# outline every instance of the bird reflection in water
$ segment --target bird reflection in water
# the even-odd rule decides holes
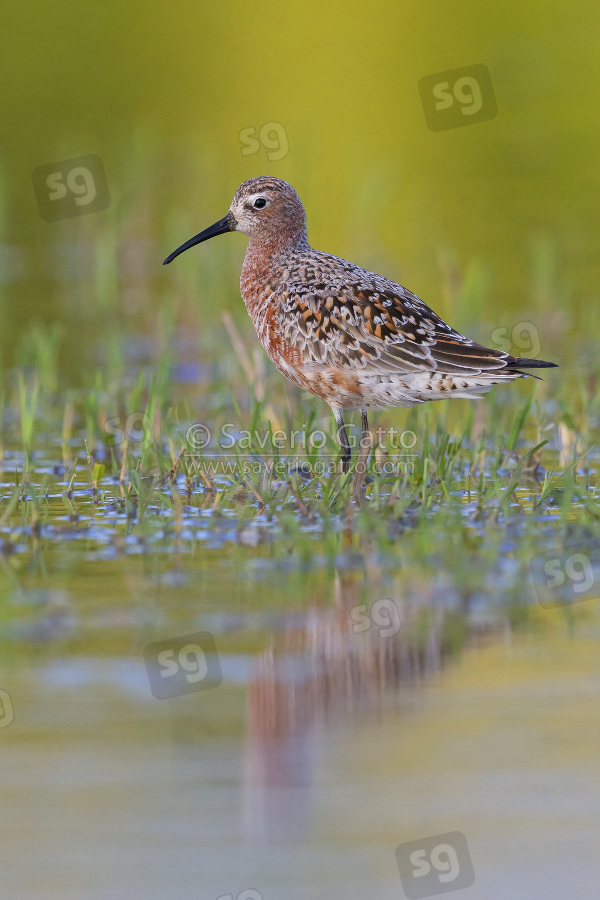
[[[333,607],[308,609],[301,624],[297,612],[290,616],[290,626],[273,636],[272,646],[258,659],[249,683],[247,695],[247,729],[244,768],[244,832],[250,839],[271,841],[301,835],[309,823],[313,773],[319,737],[335,723],[354,715],[372,713],[411,702],[401,688],[412,688],[425,677],[440,671],[449,648],[446,641],[448,620],[463,616],[437,603],[425,592],[409,601],[376,598],[385,596],[377,579],[366,579],[364,571],[348,569],[335,577]],[[372,598],[365,603],[365,594]]]

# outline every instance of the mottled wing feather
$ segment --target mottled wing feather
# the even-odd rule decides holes
[[[336,258],[323,256],[336,265],[336,277],[329,282],[325,264],[308,282],[287,283],[285,293],[279,295],[280,320],[279,325],[283,338],[290,346],[300,350],[307,363],[322,367],[379,370],[388,374],[433,371],[450,374],[477,375],[486,372],[500,374],[512,358],[507,353],[483,347],[455,331],[414,294],[394,283]],[[340,262],[349,275],[346,283],[340,283]]]

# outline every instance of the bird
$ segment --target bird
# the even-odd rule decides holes
[[[244,181],[237,189],[226,216],[182,244],[163,261],[165,266],[190,248],[221,234],[238,230],[249,238],[240,278],[241,295],[262,346],[278,371],[300,387],[327,402],[334,414],[341,451],[343,472],[349,471],[352,455],[344,420],[344,411],[361,410],[362,438],[369,436],[368,412],[393,406],[402,407],[448,398],[477,398],[493,386],[531,375],[525,370],[556,367],[556,363],[514,356],[503,350],[487,348],[454,330],[415,294],[393,281],[339,257],[312,248],[308,243],[306,211],[294,187],[277,177],[261,176]]]

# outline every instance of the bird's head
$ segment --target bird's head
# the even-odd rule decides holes
[[[164,264],[168,264],[176,257],[189,248],[220,234],[232,231],[239,231],[254,240],[273,239],[278,243],[298,242],[306,240],[306,218],[303,206],[294,189],[284,181],[273,177],[263,176],[245,181],[236,191],[228,212],[225,217],[186,242],[173,252],[165,259]]]

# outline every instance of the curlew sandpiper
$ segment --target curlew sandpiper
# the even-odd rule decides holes
[[[451,328],[412,292],[390,280],[340,258],[311,248],[308,242],[305,210],[294,188],[275,177],[257,177],[244,182],[237,190],[226,216],[179,247],[165,259],[164,265],[192,246],[229,231],[238,231],[250,237],[241,274],[241,293],[259,339],[278,370],[296,384],[326,401],[335,415],[344,471],[349,469],[351,453],[342,411],[361,410],[363,437],[369,435],[367,411],[392,406],[409,407],[429,400],[478,397],[494,385],[527,376],[523,370],[555,367],[554,363],[519,357],[480,345]]]

